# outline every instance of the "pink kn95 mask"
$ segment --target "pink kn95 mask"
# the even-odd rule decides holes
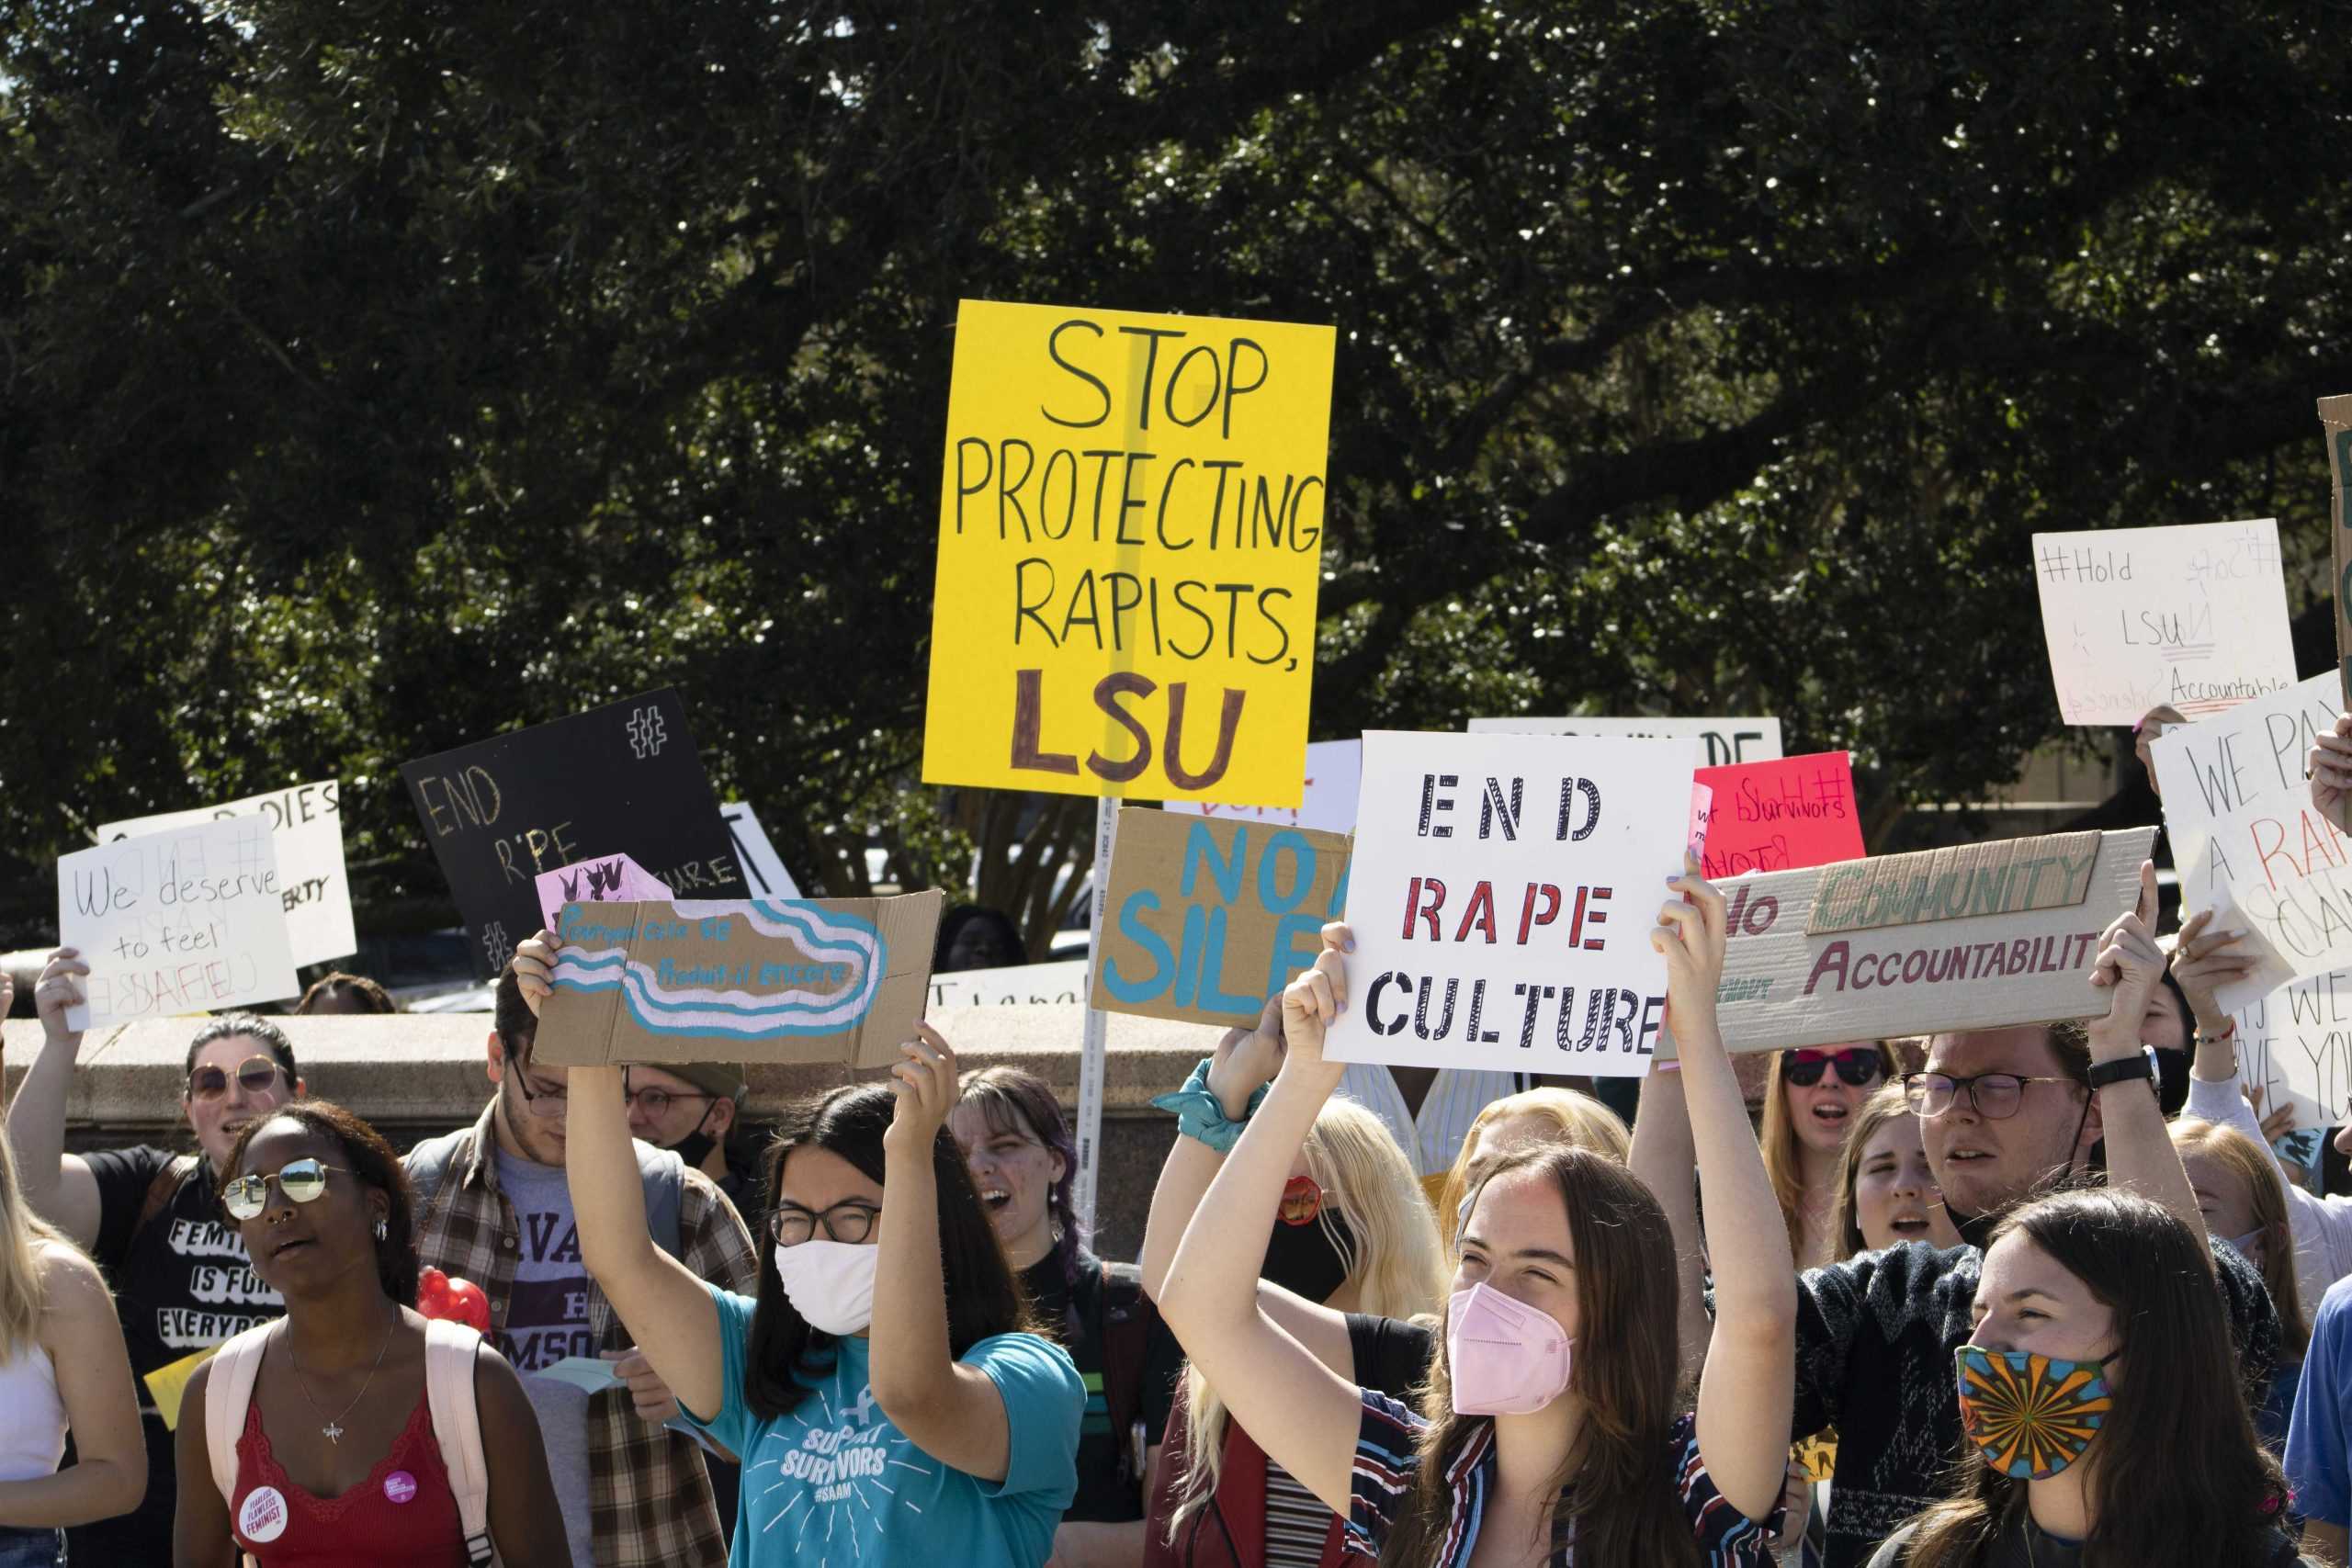
[[[1447,1337],[1453,1410],[1463,1416],[1523,1414],[1542,1409],[1568,1388],[1571,1340],[1555,1319],[1481,1282],[1451,1296]]]

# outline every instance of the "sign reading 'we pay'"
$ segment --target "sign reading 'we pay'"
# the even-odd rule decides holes
[[[1328,327],[964,300],[959,310],[944,454],[923,767],[925,783],[1283,807],[1301,802],[1323,523],[1334,334]]]

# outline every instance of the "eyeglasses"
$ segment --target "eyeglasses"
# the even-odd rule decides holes
[[[1884,1066],[1876,1048],[1857,1046],[1832,1052],[1808,1048],[1787,1052],[1782,1058],[1782,1077],[1788,1082],[1803,1087],[1811,1087],[1821,1080],[1826,1069],[1834,1065],[1838,1079],[1849,1087],[1865,1087],[1879,1079]]]
[[[2026,1076],[1996,1072],[1962,1077],[1930,1071],[1909,1074],[1902,1081],[1906,1102],[1920,1117],[1939,1117],[1951,1109],[1964,1091],[1973,1112],[1985,1120],[2001,1120],[2015,1116],[2020,1105],[2025,1086],[2039,1083],[2072,1084],[2076,1080],[2061,1076]]]
[[[1302,1226],[1316,1220],[1326,1200],[1339,1198],[1339,1190],[1322,1188],[1310,1176],[1301,1175],[1290,1179],[1285,1185],[1278,1209],[1278,1217],[1281,1223],[1294,1226]]]
[[[864,1243],[870,1235],[878,1206],[860,1201],[844,1201],[817,1214],[798,1207],[781,1207],[768,1219],[767,1229],[771,1241],[779,1247],[795,1247],[810,1240],[820,1224],[827,1237],[836,1242],[854,1245]]]
[[[568,1089],[560,1089],[533,1090],[527,1072],[513,1069],[511,1076],[526,1102],[527,1111],[535,1117],[551,1119],[568,1116]]]
[[[314,1157],[305,1157],[288,1162],[274,1177],[288,1202],[308,1204],[324,1194],[330,1170],[352,1174],[342,1168],[328,1167]],[[221,1202],[228,1213],[238,1221],[252,1220],[262,1213],[266,1205],[266,1187],[272,1178],[263,1174],[247,1174],[227,1182],[221,1190]]]
[[[274,1092],[279,1085],[282,1069],[271,1056],[257,1055],[242,1062],[234,1071],[234,1079],[248,1094],[256,1096]],[[187,1093],[190,1099],[200,1101],[216,1100],[227,1094],[232,1075],[219,1066],[206,1065],[193,1068],[188,1077]]]
[[[679,1100],[711,1100],[720,1097],[708,1093],[672,1091],[656,1086],[643,1089],[625,1089],[624,1100],[630,1109],[657,1119],[666,1114],[673,1103]]]

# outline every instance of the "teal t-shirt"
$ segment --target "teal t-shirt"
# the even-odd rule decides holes
[[[687,1412],[684,1419],[741,1457],[741,1487],[730,1561],[734,1568],[881,1568],[882,1564],[971,1564],[978,1568],[1038,1568],[1050,1555],[1055,1530],[1076,1489],[1075,1458],[1086,1393],[1068,1352],[1049,1340],[1020,1332],[983,1338],[958,1359],[989,1376],[1005,1404],[1010,1437],[1007,1475],[994,1483],[949,1468],[921,1450],[884,1416],[869,1391],[867,1340],[844,1339],[831,1373],[801,1378],[812,1393],[791,1413],[776,1420],[756,1417],[742,1399],[754,1301],[707,1283],[717,1304],[724,1362],[725,1404],[712,1420]]]

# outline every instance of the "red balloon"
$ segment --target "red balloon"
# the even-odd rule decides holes
[[[449,1282],[446,1310],[442,1315],[469,1324],[481,1333],[487,1334],[491,1328],[491,1313],[487,1297],[478,1285],[465,1280],[454,1280]]]

